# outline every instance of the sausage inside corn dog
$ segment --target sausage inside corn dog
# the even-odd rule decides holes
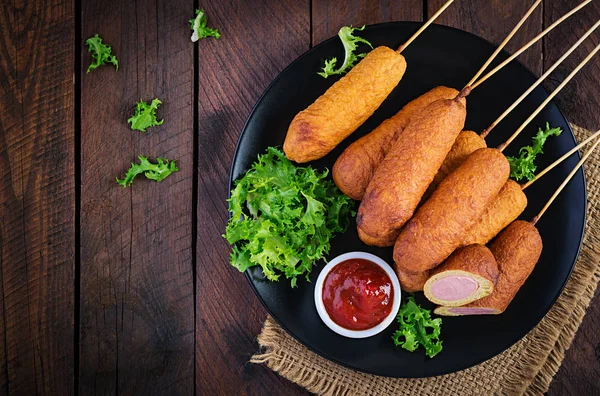
[[[492,253],[486,246],[474,244],[457,250],[441,265],[431,271],[431,275],[423,287],[425,296],[433,303],[446,306],[461,306],[482,298],[492,293],[498,277],[498,266]]]
[[[405,105],[398,113],[386,120],[370,133],[348,146],[336,161],[332,170],[333,180],[343,193],[355,200],[362,200],[368,184],[377,168],[399,135],[408,125],[411,118],[420,113],[429,105],[438,100],[455,98],[459,93],[456,89],[440,86],[434,88]]]

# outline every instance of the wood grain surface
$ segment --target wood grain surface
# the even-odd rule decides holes
[[[0,3],[0,395],[43,394],[242,394],[255,395],[308,393],[262,366],[247,363],[258,347],[256,337],[267,314],[241,273],[229,265],[229,247],[222,237],[228,217],[226,200],[232,154],[244,122],[260,94],[284,67],[313,46],[335,35],[341,26],[371,24],[399,20],[421,21],[434,13],[446,0],[367,1],[363,0],[248,1],[244,0],[201,2],[194,0],[116,1],[18,0]],[[600,294],[599,290],[548,394],[600,395]],[[455,2],[436,22],[470,31],[497,44],[503,40],[534,0],[463,0]],[[600,6],[595,1],[518,58],[533,71],[540,75],[600,17]],[[600,59],[595,59],[558,95],[557,102],[573,122],[592,130],[600,127],[599,97]],[[139,156],[175,158],[180,170],[159,184],[142,178],[125,190],[115,182]],[[512,51],[578,4],[579,0],[545,1],[506,48]],[[127,123],[138,100],[162,99],[158,115],[166,122],[145,132],[131,131]],[[119,71],[108,65],[86,74],[91,57],[82,41],[98,32],[119,59]],[[223,37],[191,43],[188,22],[197,7],[206,9],[210,26],[218,27]],[[544,85],[552,90],[598,42],[598,32],[559,68]]]
[[[251,365],[248,361],[257,348],[256,339],[267,313],[255,296],[244,276],[229,264],[229,246],[222,236],[228,219],[227,202],[229,170],[233,151],[243,125],[252,107],[263,91],[282,69],[309,48],[309,8],[306,2],[275,2],[264,0],[254,2],[219,0],[206,5],[205,10],[210,17],[210,25],[220,28],[221,40],[202,40],[197,44],[199,61],[197,70],[198,86],[198,215],[196,309],[196,394],[287,394],[291,392],[287,381],[262,367]]]
[[[600,288],[598,288],[580,328],[549,390],[548,395],[600,395]],[[600,96],[598,92],[598,82],[600,78],[600,56],[596,55],[558,95],[556,101],[571,122],[592,130],[600,129]],[[600,3],[592,2],[577,17],[562,24],[550,34],[544,45],[544,67],[548,68],[561,56],[565,48],[573,43],[587,31],[600,17]],[[599,42],[599,30],[587,40],[554,72],[545,85],[546,89],[553,90]],[[555,19],[568,8],[573,7],[573,0],[560,0],[547,3],[545,10],[545,23]],[[597,216],[599,213],[590,213],[589,216]],[[598,199],[598,197],[589,197],[589,199]]]
[[[118,73],[113,66],[103,66],[85,75],[91,56],[82,49],[81,87],[81,288],[79,390],[81,394],[191,394],[194,382],[194,298],[192,253],[193,125],[193,47],[189,39],[188,20],[193,13],[193,2],[158,0],[150,5],[143,1],[130,2],[101,0],[84,2],[82,12],[82,39],[98,34],[111,46],[119,61]],[[138,155],[175,159],[180,170],[158,184],[139,176],[131,187],[124,189],[115,182],[116,176],[121,177]],[[130,130],[126,120],[133,114],[136,102],[142,99],[148,102],[156,97],[163,101],[157,115],[165,120],[164,125],[150,128],[145,133]]]
[[[488,1],[456,1],[438,18],[437,23],[454,27],[471,32],[496,44],[500,44],[508,35],[535,2],[534,0],[522,1],[492,0]],[[536,9],[504,48],[510,52],[514,52],[528,42],[543,30],[542,23],[544,1]],[[531,47],[518,58],[522,63],[537,74],[541,74],[542,66],[542,40]],[[437,11],[447,0],[429,0],[427,6],[427,13],[429,17]]]
[[[422,21],[425,8],[425,2],[421,0],[383,1],[355,0],[346,1],[342,0],[322,1],[314,0],[312,4],[311,14],[312,38],[312,45],[316,45],[329,38],[336,35],[341,27],[350,25],[356,27],[369,24],[397,21]]]
[[[47,1],[0,2],[0,290],[0,394],[31,395],[38,393],[72,394],[74,381],[74,286],[73,282],[75,262],[74,113],[74,94],[73,77],[75,26],[73,4],[59,0]]]

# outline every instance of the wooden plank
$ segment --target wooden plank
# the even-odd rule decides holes
[[[343,26],[351,25],[354,26],[394,21],[423,21],[424,2],[420,0],[386,1],[353,0],[349,1],[339,0],[332,0],[326,1],[316,0],[312,0],[312,43],[315,45],[333,36],[337,35],[339,29]]]
[[[158,0],[152,3],[97,0],[84,2],[82,12],[82,40],[97,33],[111,46],[119,61],[119,71],[106,65],[85,75],[91,57],[86,48],[82,50],[82,107],[81,272],[80,393],[85,394],[189,394],[193,392],[194,306],[192,247],[193,133],[193,51],[188,22],[193,14],[193,1]],[[159,184],[141,177],[125,190],[114,181],[116,176],[122,177],[137,155],[175,159],[180,170]],[[146,133],[130,130],[127,122],[140,98],[148,101],[156,97],[164,101],[158,112],[165,125],[148,129]]]
[[[600,332],[600,289],[598,289],[572,344],[567,353],[559,371],[549,389],[548,395],[585,395],[600,394],[600,384],[597,379],[600,378]],[[594,130],[600,128],[600,115],[598,111],[600,100],[597,89],[600,78],[600,59],[597,55],[557,96],[556,101],[572,123]],[[596,2],[592,2],[574,18],[566,22],[550,34],[544,44],[544,67],[548,68],[563,54],[566,49],[587,31],[600,17],[600,5]],[[571,71],[599,42],[597,33],[592,36],[556,70],[545,85],[548,90],[554,89]],[[547,3],[545,7],[545,24],[549,24],[574,6],[574,1],[560,0]]]
[[[74,377],[73,290],[75,235],[74,144],[74,124],[73,47],[75,27],[73,2],[54,0],[53,1],[1,2],[0,8],[0,122],[0,394],[72,394]]]
[[[198,42],[199,61],[197,73],[199,82],[198,113],[199,134],[198,145],[198,202],[196,360],[196,392],[200,395],[225,394],[292,394],[299,389],[266,368],[248,363],[250,356],[259,350],[256,339],[267,314],[243,275],[229,265],[230,248],[222,237],[228,218],[227,205],[228,179],[233,151],[243,125],[252,107],[262,92],[281,70],[309,48],[309,3],[296,1],[278,2],[263,0],[253,2],[218,0],[203,4],[211,25],[219,28],[222,34],[220,40],[208,39]]]
[[[535,1],[532,0],[494,0],[490,1],[455,1],[439,18],[436,23],[454,27],[473,33],[496,44],[500,44]],[[542,4],[532,14],[505,48],[510,52],[514,52],[542,31]],[[542,66],[542,43],[538,42],[521,55],[518,59],[531,70],[537,74],[541,74]],[[427,9],[428,17],[436,12],[447,0],[428,0]]]
[[[561,92],[555,100],[568,117],[570,122],[595,131],[600,127],[600,114],[597,110],[600,100],[597,89],[600,72],[600,60],[598,56],[591,60]],[[549,34],[547,40],[544,41],[544,67],[548,68],[580,37],[600,18],[600,5],[596,2],[592,2],[576,15],[559,26]],[[557,69],[550,77],[545,85],[546,89],[553,90],[598,43],[597,33],[589,38],[568,58]],[[549,24],[574,7],[574,2],[569,0],[560,0],[546,4],[545,13],[545,24]]]

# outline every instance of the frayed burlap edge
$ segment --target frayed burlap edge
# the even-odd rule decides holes
[[[375,376],[353,371],[326,360],[307,349],[289,335],[269,317],[265,323],[258,340],[262,352],[253,356],[250,362],[264,364],[282,376],[316,394],[331,396],[357,394],[383,394],[387,393],[406,394],[542,394],[547,390],[563,359],[585,314],[600,279],[600,159],[600,153],[594,153],[586,165],[589,203],[587,227],[581,254],[571,277],[559,299],[537,327],[519,342],[498,356],[478,366],[456,373],[428,379],[395,379]],[[589,131],[574,126],[575,134],[579,140],[589,135]]]

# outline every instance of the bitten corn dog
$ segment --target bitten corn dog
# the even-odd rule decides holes
[[[504,312],[520,288],[533,270],[540,257],[543,245],[538,231],[535,226],[528,222],[519,220],[514,222],[496,238],[490,246],[490,250],[496,259],[500,273],[494,291],[488,296],[473,302],[463,307],[451,307],[445,306],[436,308],[434,312],[439,315],[453,316],[481,314],[498,314]]]
[[[541,236],[535,226],[549,207],[600,143],[600,139],[597,139],[593,146],[585,154],[537,215],[529,222],[518,220],[513,222],[492,241],[490,249],[496,260],[500,272],[494,290],[489,296],[460,307],[441,306],[435,309],[434,314],[449,316],[499,314],[505,311],[535,267],[541,254],[543,247]]]
[[[431,275],[424,285],[423,290],[426,297],[433,303],[446,306],[461,306],[485,297],[492,293],[498,278],[498,266],[493,254],[488,248],[482,245],[474,244],[457,250],[441,265],[431,271]]]

